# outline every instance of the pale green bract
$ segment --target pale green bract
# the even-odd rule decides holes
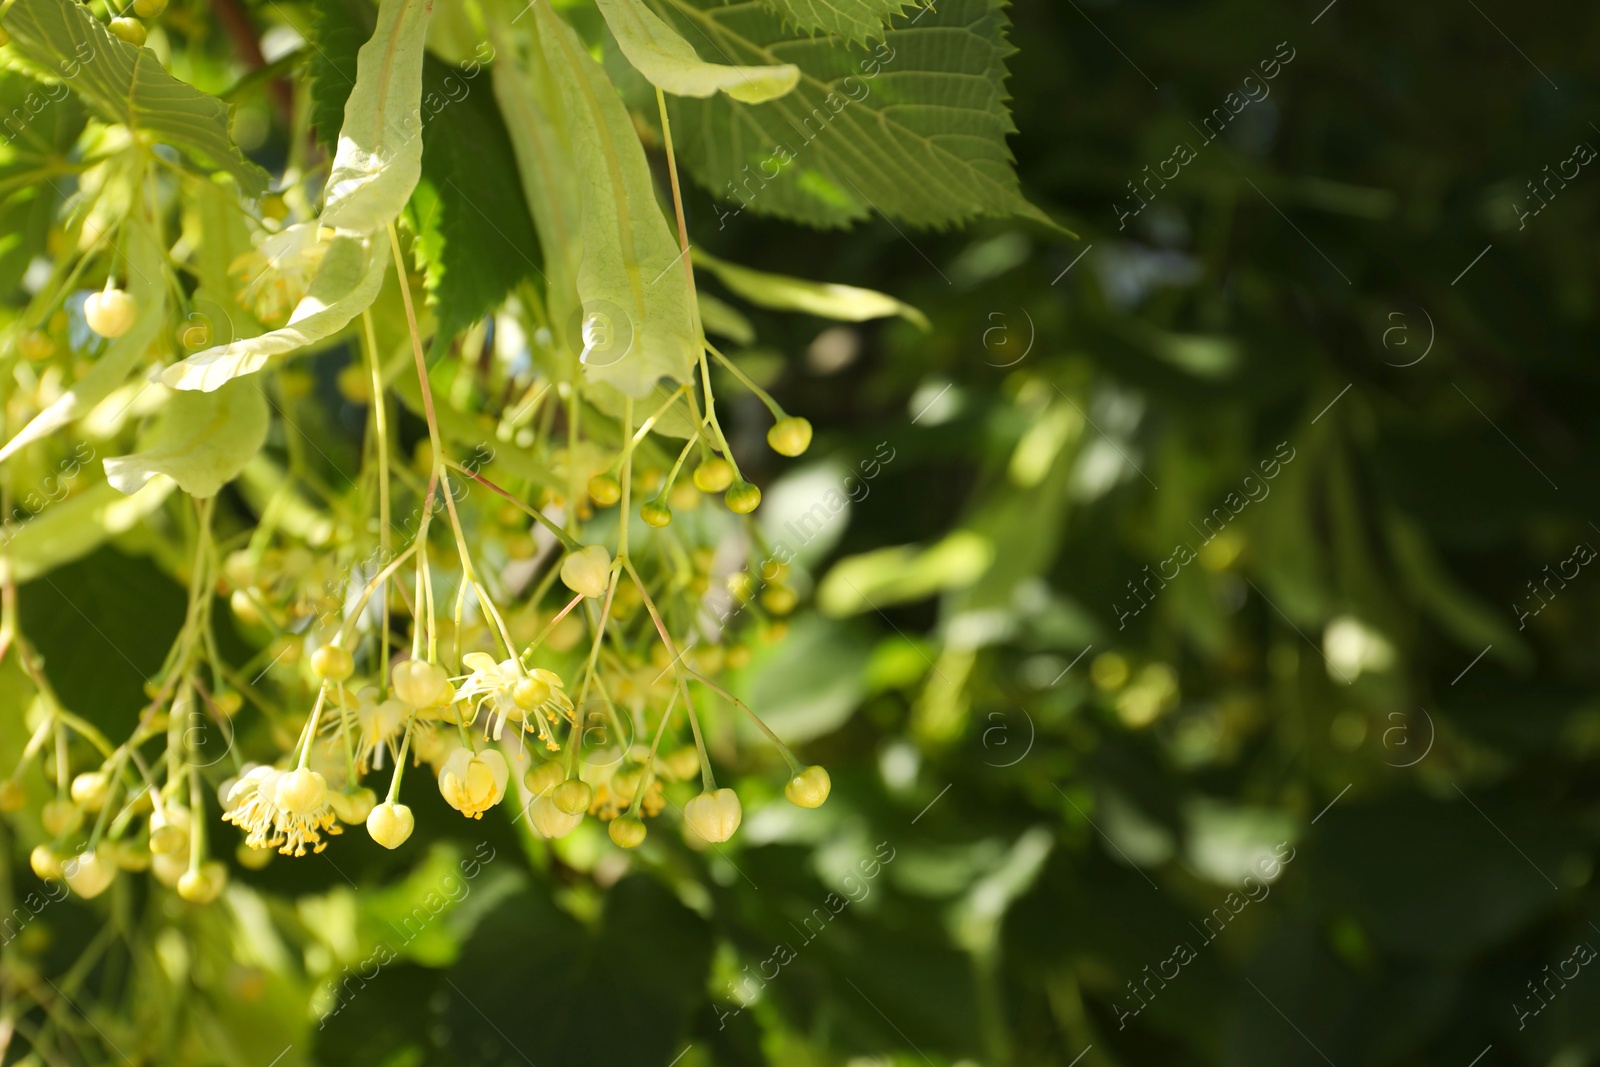
[[[424,43],[433,0],[385,0],[380,4],[375,32],[358,53],[356,81],[347,102],[320,220],[322,225],[369,234],[388,225],[404,207],[420,177],[422,150],[421,102]]]
[[[583,224],[580,178],[570,147],[571,139],[547,61],[537,42],[525,49],[498,9],[490,6],[489,34],[497,58],[491,68],[493,90],[511,141],[524,194],[541,244],[549,316],[565,342],[567,326],[578,310],[577,278],[582,251],[580,236]]]
[[[138,453],[103,460],[109,483],[123,493],[137,493],[156,475],[169,475],[187,494],[202,498],[213,496],[234,478],[265,442],[269,423],[267,401],[257,382],[237,380],[211,393],[181,392],[169,399]]]
[[[8,551],[0,555],[0,581],[25,582],[85,556],[108,539],[131,529],[162,504],[176,486],[170,478],[156,477],[129,497],[106,482],[98,482],[85,490],[47,508],[18,528],[7,544]]]
[[[384,241],[375,235],[393,221],[412,194],[420,174],[422,145],[420,114],[424,41],[432,0],[385,0],[379,10],[377,28],[359,53],[356,80],[347,104],[320,224],[340,230],[330,241],[320,268],[285,326],[258,336],[210,348],[165,369],[160,379],[178,390],[214,391],[234,378],[257,372],[274,356],[290,353],[336,334],[373,303],[381,287],[389,255]]]
[[[578,294],[582,304],[583,363],[588,376],[636,398],[648,395],[660,377],[685,381],[699,352],[700,338],[691,318],[688,285],[680,253],[656,199],[647,159],[620,96],[573,30],[543,3],[536,8],[542,46],[567,116],[574,159],[581,177],[582,255],[578,275]]]
[[[705,62],[690,43],[646,7],[642,0],[595,0],[625,57],[646,79],[665,92],[692,97],[710,97],[720,90],[736,101],[758,103],[782,97],[796,87],[800,70],[791,63],[756,66],[736,66]]]
[[[104,353],[91,365],[88,373],[23,427],[0,451],[1,463],[29,444],[46,437],[84,415],[123,383],[167,322],[167,288],[164,283],[163,255],[148,227],[137,220],[128,226],[123,246],[128,265],[127,290],[136,302],[137,318],[128,332],[110,342]]]
[[[268,333],[208,349],[163,370],[160,381],[176,389],[213,391],[237,377],[258,372],[271,357],[291,352],[336,334],[373,302],[381,287],[388,259],[387,247],[375,238],[337,234],[328,246],[319,270],[286,326]]]
[[[2,21],[13,46],[47,73],[70,86],[101,118],[145,132],[197,159],[232,175],[246,196],[259,197],[270,181],[267,172],[247,159],[228,134],[228,105],[169,75],[152,50],[136,47],[113,36],[85,5],[69,0],[14,0]]]
[[[777,310],[802,312],[839,321],[858,322],[899,315],[925,331],[931,327],[921,310],[878,291],[847,285],[811,281],[752,269],[727,262],[697,250],[693,254],[694,262],[706,268],[734,293],[755,304]]]

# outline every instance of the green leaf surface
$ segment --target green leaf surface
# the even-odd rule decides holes
[[[366,0],[313,0],[312,52],[309,65],[309,87],[313,125],[318,141],[330,155],[335,152],[347,102],[355,83],[358,53],[362,45],[372,36],[376,15]]]
[[[510,138],[525,203],[534,218],[542,255],[546,305],[559,343],[582,342],[570,328],[571,320],[579,318],[578,274],[582,251],[583,210],[579,176],[560,95],[539,42],[526,40],[491,7],[490,40],[497,56],[490,72],[495,98]]]
[[[135,224],[128,226],[122,247],[128,264],[127,289],[136,302],[137,318],[128,332],[115,339],[81,379],[37,415],[0,449],[0,463],[30,443],[45,438],[83,415],[123,383],[165,325],[168,293],[162,252],[146,225]]]
[[[926,331],[930,328],[926,316],[919,310],[883,293],[859,287],[806,280],[752,269],[723,261],[707,253],[697,251],[693,253],[695,263],[706,268],[735,294],[760,306],[782,311],[797,311],[839,321],[858,322],[899,315]]]
[[[100,117],[148,133],[203,163],[232,175],[247,196],[259,197],[270,183],[268,173],[247,159],[228,134],[228,105],[167,74],[153,51],[128,44],[113,36],[82,4],[67,0],[15,0],[2,22],[15,47],[30,60],[62,78]]]
[[[67,194],[66,183],[52,174],[65,160],[86,123],[83,107],[64,85],[46,85],[13,71],[0,71],[0,128],[5,138],[0,144],[0,301],[16,300],[24,272],[34,258],[47,252],[46,238],[58,204]]]
[[[642,0],[595,0],[627,60],[655,86],[671,94],[699,98],[710,97],[721,91],[737,102],[760,103],[783,96],[793,90],[799,79],[799,69],[790,63],[741,67],[704,61],[689,42],[646,7]]]
[[[660,377],[684,381],[698,353],[698,336],[691,319],[687,277],[678,263],[682,255],[656,199],[648,162],[626,109],[601,67],[590,56],[575,32],[543,4],[536,9],[542,47],[568,117],[574,158],[581,176],[582,253],[577,282],[584,320],[585,347],[582,356],[588,376],[638,398],[649,394]]]
[[[387,0],[379,6],[377,25],[371,37],[358,53],[355,84],[347,100],[334,161],[325,192],[326,202],[321,218],[322,225],[369,234],[391,223],[404,207],[420,177],[423,145],[421,113],[422,73],[425,37],[433,0]]]
[[[335,334],[373,303],[381,286],[389,256],[383,240],[339,235],[333,239],[305,297],[300,301],[286,326],[268,333],[208,349],[166,368],[161,377],[163,383],[175,389],[213,391],[235,378],[259,371],[274,356],[289,353]]]
[[[752,3],[723,6],[712,0],[672,0],[678,18],[733,63],[794,62],[803,73],[798,88],[780,100],[739,108],[722,98],[674,100],[671,109],[679,155],[696,179],[716,196],[756,212],[819,226],[844,226],[873,212],[917,226],[944,227],[980,216],[1022,216],[1050,222],[1022,197],[1006,138],[1015,131],[1007,105],[1007,21],[1002,0],[947,0],[898,24],[868,53],[838,37],[794,38],[779,17]]]
[[[517,158],[481,65],[457,69],[430,59],[425,65],[423,98],[425,115],[420,182],[410,204],[418,225],[418,241],[413,248],[425,271],[426,286],[434,304],[439,336],[450,338],[501,305],[517,285],[541,272],[537,259],[538,239],[517,174]]]
[[[763,0],[764,6],[780,16],[786,25],[793,26],[805,32],[836,35],[860,44],[882,39],[890,20],[920,6],[915,0]]]
[[[186,493],[198,497],[211,497],[236,476],[265,442],[269,422],[267,401],[257,382],[236,380],[212,392],[179,392],[168,401],[138,453],[104,460],[109,483],[124,493],[136,493],[158,474],[170,475]]]

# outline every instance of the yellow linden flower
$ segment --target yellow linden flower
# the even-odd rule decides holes
[[[375,767],[380,768],[384,766],[383,754],[386,749],[392,757],[397,751],[408,716],[408,709],[399,700],[391,699],[379,702],[377,688],[369,686],[362,689],[357,695],[355,706],[345,711],[355,729],[355,760],[358,772],[363,774]],[[340,715],[330,715],[324,721],[324,728],[336,737],[346,726]]]
[[[490,749],[475,753],[465,747],[452,753],[445,763],[439,778],[440,791],[447,802],[468,817],[481,818],[483,812],[499,803],[503,797],[508,776],[508,768],[504,757],[498,750]]]
[[[550,729],[558,715],[572,721],[572,702],[565,694],[561,678],[553,672],[539,668],[525,674],[514,660],[495,661],[492,656],[478,651],[463,655],[463,663],[473,671],[462,680],[457,697],[489,715],[485,725],[485,738],[500,739],[506,721],[516,722],[527,732],[537,732],[551,752],[559,748]]]
[[[305,856],[308,845],[314,853],[320,853],[327,846],[321,834],[337,835],[343,832],[325,794],[316,806],[302,812],[291,811],[280,805],[277,798],[278,788],[287,776],[283,771],[265,766],[254,768],[239,779],[224,802],[227,809],[222,818],[246,831],[246,845],[258,849],[275,848],[283,855]]]
[[[235,297],[264,324],[277,325],[285,321],[306,292],[322,260],[327,243],[319,239],[319,227],[314,221],[290,226],[275,234],[258,233],[255,237],[256,249],[238,257],[229,265],[229,273],[238,286]]]

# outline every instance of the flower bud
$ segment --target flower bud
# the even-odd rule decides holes
[[[181,898],[192,903],[203,904],[212,902],[220,895],[227,882],[227,871],[224,865],[217,861],[206,862],[200,869],[188,869],[177,881],[176,889]]]
[[[620,847],[630,849],[638,847],[645,840],[647,830],[642,820],[631,816],[623,816],[612,820],[608,828],[609,837]]]
[[[535,797],[541,797],[565,781],[565,771],[559,762],[552,760],[544,760],[529,768],[524,777],[524,783],[529,792]]]
[[[103,805],[107,795],[109,782],[106,774],[102,772],[86,772],[76,776],[71,783],[70,790],[73,801],[88,811],[99,811]]]
[[[232,717],[242,708],[243,698],[239,692],[232,690],[225,690],[215,694],[213,701],[216,711],[224,717]]]
[[[59,837],[77,830],[81,826],[83,819],[83,811],[69,800],[57,799],[46,803],[41,810],[41,824],[48,834],[54,837]]]
[[[739,514],[747,514],[753,511],[759,506],[761,495],[759,488],[749,482],[737,481],[726,492],[724,498],[726,506],[732,511]]]
[[[725,458],[713,457],[699,465],[693,476],[694,485],[704,493],[717,493],[726,490],[734,481],[734,468]]]
[[[248,870],[260,870],[265,868],[271,861],[276,851],[270,847],[256,848],[242,842],[235,851],[235,857],[240,866]]]
[[[358,788],[353,790],[329,793],[327,799],[335,815],[343,822],[350,825],[360,824],[365,822],[376,803],[375,793],[369,788]]]
[[[703,793],[687,802],[684,807],[684,818],[687,825],[708,842],[716,843],[728,841],[737,829],[742,819],[742,809],[737,795],[732,789],[724,787],[709,793]]]
[[[792,803],[804,808],[813,809],[823,805],[831,790],[831,779],[826,769],[818,765],[811,765],[792,777],[784,788],[785,795]]]
[[[187,852],[190,821],[189,811],[169,805],[150,815],[150,848],[153,854],[160,856]]]
[[[69,886],[74,893],[86,899],[90,899],[99,895],[109,886],[116,873],[116,866],[90,848],[74,856],[62,863],[62,871]]]
[[[47,845],[42,844],[35,847],[30,854],[30,865],[37,876],[42,879],[61,878],[63,873],[63,863],[62,858],[54,849]]]
[[[346,680],[353,672],[354,666],[351,654],[343,648],[330,644],[321,646],[313,652],[310,663],[312,671],[318,678],[336,683]]]
[[[391,672],[391,683],[395,696],[403,703],[416,708],[440,707],[452,702],[455,694],[446,672],[442,667],[422,660],[409,660],[396,665]]]
[[[807,450],[812,440],[813,430],[808,420],[798,417],[787,417],[776,422],[767,432],[767,441],[774,451],[789,457],[797,457]]]
[[[137,19],[128,17],[118,17],[110,20],[108,28],[112,34],[124,41],[137,47],[143,46],[146,39],[146,28]],[[89,326],[96,332],[108,337],[117,336],[126,331],[127,326],[108,332],[95,326],[92,319]],[[131,310],[128,322],[131,326]]]
[[[641,507],[641,517],[646,524],[654,528],[664,528],[672,522],[672,512],[668,506],[658,501],[650,501]]]
[[[555,787],[550,794],[550,798],[558,809],[570,815],[580,815],[587,811],[592,800],[593,790],[589,784],[577,779],[567,779]]]
[[[303,768],[287,772],[277,781],[273,799],[278,807],[297,815],[308,815],[322,805],[327,795],[326,781],[320,773]]]
[[[24,358],[31,362],[42,362],[49,359],[55,354],[56,346],[48,334],[37,330],[23,332],[18,344],[19,349]]]
[[[166,9],[168,0],[134,0],[133,7],[133,12],[141,18],[149,19],[158,17]]]
[[[26,805],[27,799],[26,789],[22,784],[14,779],[6,779],[0,782],[0,812],[13,813],[19,811]]]
[[[587,490],[592,500],[601,507],[609,507],[620,501],[621,487],[617,479],[608,474],[598,474],[588,479]]]
[[[596,598],[603,596],[609,584],[611,561],[610,553],[604,546],[596,544],[568,554],[561,566],[560,576],[564,584],[573,591],[587,597]]]
[[[798,599],[796,594],[790,587],[783,585],[773,585],[762,591],[761,599],[762,606],[770,613],[777,616],[787,615],[794,610]]]
[[[555,839],[564,837],[579,825],[583,818],[582,813],[568,814],[556,806],[550,797],[546,796],[535,800],[530,807],[529,812],[530,821],[536,830],[546,838]]]
[[[411,836],[414,828],[414,818],[410,808],[405,805],[386,801],[372,808],[366,820],[366,826],[373,840],[387,849],[396,849]]]

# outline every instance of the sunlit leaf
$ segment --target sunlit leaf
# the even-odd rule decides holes
[[[254,198],[267,190],[268,174],[246,158],[228,134],[228,105],[169,75],[152,50],[136,47],[113,36],[85,5],[68,0],[14,0],[2,22],[19,52],[70,87],[102,118],[134,128],[185,152],[196,160],[232,174],[245,194]]]
[[[672,100],[671,109],[679,155],[698,180],[719,199],[752,211],[815,225],[840,226],[866,217],[872,211],[919,226],[943,227],[978,216],[1022,216],[1049,223],[1021,194],[1006,139],[1015,130],[1006,102],[1007,21],[1001,0],[945,0],[896,23],[871,50],[831,37],[795,39],[778,16],[755,4],[725,5],[715,0],[680,0],[673,6],[678,18],[733,63],[793,62],[803,74],[796,90],[780,99],[748,107],[721,98]]]
[[[785,24],[794,26],[809,33],[834,34],[854,42],[866,44],[883,38],[885,29],[892,17],[899,16],[922,5],[916,0],[763,0],[763,5],[781,16]]]

